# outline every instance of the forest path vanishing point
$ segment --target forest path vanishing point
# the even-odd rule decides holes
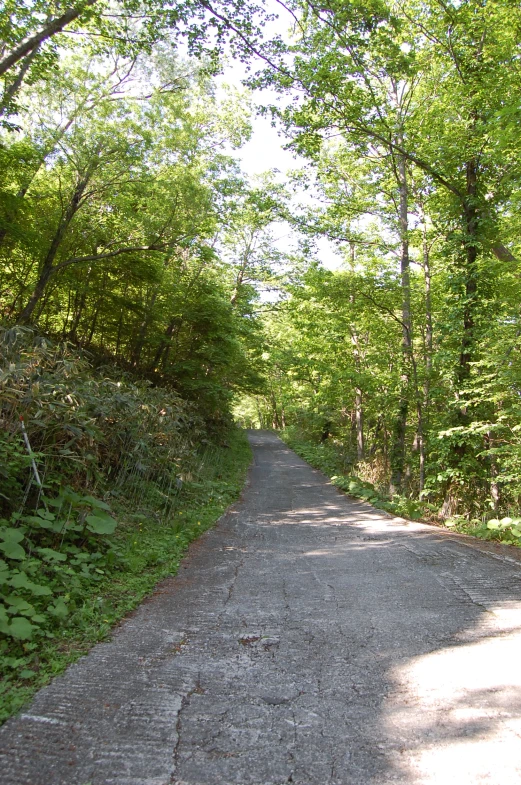
[[[407,524],[345,497],[269,432],[252,432],[255,461],[244,496],[215,527],[194,544],[177,577],[168,580],[117,629],[111,641],[100,644],[35,697],[34,703],[0,730],[0,780],[3,785],[372,785],[395,782],[469,785],[484,782],[500,785],[521,782],[521,569],[516,560],[486,551],[486,546],[421,524]]]

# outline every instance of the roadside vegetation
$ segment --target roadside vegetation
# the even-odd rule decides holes
[[[333,2],[324,7],[295,2],[300,28],[286,48],[285,71],[266,67],[255,83],[277,89],[286,99],[271,109],[308,166],[294,176],[295,183],[308,189],[308,197],[291,217],[312,245],[317,237],[328,238],[337,246],[340,269],[332,270],[306,257],[265,316],[267,388],[262,395],[243,403],[244,420],[279,429],[292,427],[321,454],[339,453],[344,474],[371,485],[380,496],[401,509],[426,511],[447,524],[516,542],[521,505],[521,359],[519,303],[521,299],[519,209],[521,182],[519,115],[520,82],[519,39],[521,8],[505,0],[464,2]]]
[[[17,605],[17,610],[33,628],[33,634],[28,638],[26,629],[21,637],[6,636],[0,644],[0,670],[2,677],[0,696],[0,723],[21,708],[35,692],[95,644],[108,636],[115,624],[152,592],[157,582],[166,577],[175,575],[188,545],[214,524],[241,492],[252,453],[243,433],[235,429],[228,436],[229,444],[200,455],[200,468],[178,495],[176,507],[167,520],[157,524],[155,510],[142,506],[139,514],[122,500],[111,502],[111,511],[118,524],[112,536],[89,536],[80,541],[73,533],[64,538],[58,550],[45,548],[38,543],[54,543],[52,536],[40,537],[35,528],[22,526],[26,534],[20,545],[27,549],[22,559],[4,559],[12,568],[1,576],[2,588]],[[19,575],[28,575],[28,580],[20,581]]]
[[[16,327],[1,333],[2,365],[1,505],[0,534],[0,669],[3,677],[0,692],[0,721],[17,709],[42,685],[109,632],[112,626],[147,594],[161,578],[175,573],[188,544],[215,521],[239,494],[251,455],[244,433],[232,427],[210,430],[193,403],[184,402],[172,389],[152,387],[115,368],[94,367],[67,344],[56,344],[26,328]]]

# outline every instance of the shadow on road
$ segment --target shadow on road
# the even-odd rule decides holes
[[[365,504],[351,501],[330,486],[325,496],[324,476],[310,468],[270,434],[254,434],[257,472],[270,465],[273,483],[271,508],[258,515],[258,524],[274,531],[280,528],[280,538],[301,551],[291,559],[296,569],[287,578],[286,592],[295,599],[304,593],[311,623],[323,634],[311,669],[321,671],[321,683],[329,685],[315,705],[324,709],[314,731],[334,740],[329,752],[333,763],[328,782],[374,784],[387,782],[459,784],[521,782],[521,572],[516,566],[501,562],[423,525],[389,518]],[[315,598],[335,605],[333,614],[323,610],[314,619]],[[319,782],[318,772],[306,771],[297,781]],[[309,548],[297,546],[309,539],[301,532],[314,529]],[[285,489],[283,509],[276,508],[282,485]],[[306,707],[299,722],[306,725]],[[288,560],[286,549],[280,567]]]

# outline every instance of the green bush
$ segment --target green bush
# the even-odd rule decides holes
[[[462,533],[473,535],[485,540],[494,540],[517,546],[521,546],[521,518],[507,516],[500,519],[494,518],[487,521],[476,519],[468,519],[462,516],[455,516],[444,521],[446,526]]]
[[[346,493],[354,497],[362,499],[393,514],[417,521],[428,514],[428,509],[425,503],[397,495],[390,499],[382,495],[373,484],[354,475],[345,475],[344,470],[344,461],[340,450],[337,445],[328,441],[317,444],[305,439],[301,433],[292,428],[288,428],[280,434],[282,439],[305,460],[331,477],[332,483]]]
[[[114,367],[95,370],[83,355],[66,343],[54,344],[28,328],[16,327],[10,329],[0,328],[0,477],[0,510],[6,515],[19,509],[32,474],[31,462],[23,441],[22,420],[32,449],[43,469],[46,488],[68,484],[81,492],[103,486],[109,475],[127,464],[139,464],[160,473],[189,471],[193,466],[198,448],[205,438],[204,423],[193,404],[184,401],[172,389],[154,388],[147,382],[134,380]],[[39,489],[33,486],[32,493],[38,504]]]
[[[109,632],[111,625],[144,596],[162,576],[174,573],[187,544],[213,523],[239,491],[251,452],[243,434],[236,430],[226,432],[227,446],[220,446],[227,420],[223,411],[221,431],[212,422],[212,438],[195,404],[183,400],[173,389],[138,380],[114,366],[94,367],[89,358],[67,343],[54,343],[26,327],[0,328],[0,669],[3,681],[0,691],[0,719],[8,716],[57,671]]]
[[[85,586],[100,580],[108,566],[114,563],[116,556],[107,537],[114,532],[117,524],[106,503],[89,495],[83,496],[67,488],[55,499],[42,499],[43,506],[30,515],[13,514],[10,521],[0,519],[0,550],[4,558],[0,560],[0,633],[18,640],[32,640],[41,637],[54,637],[55,630],[81,600]]]

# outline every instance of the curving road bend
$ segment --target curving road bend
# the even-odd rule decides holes
[[[255,461],[242,500],[193,546],[178,576],[162,583],[154,595],[120,626],[110,642],[101,644],[36,696],[31,706],[0,729],[0,785],[383,785],[387,783],[453,785],[521,783],[521,563],[509,548],[488,546],[426,526],[404,522],[346,498],[269,432],[251,432]]]

